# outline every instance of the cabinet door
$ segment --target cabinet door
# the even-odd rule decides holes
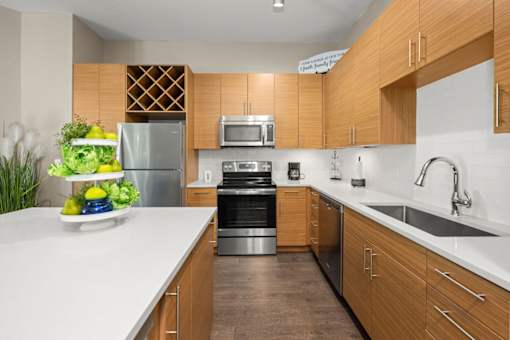
[[[299,126],[298,109],[298,74],[277,74],[275,77],[275,110],[276,132],[276,146],[279,148],[298,148],[298,130]]]
[[[186,205],[192,207],[217,207],[217,195],[216,188],[186,188]]]
[[[322,75],[314,74],[299,74],[299,122],[298,126],[299,134],[299,148],[322,148],[323,144],[323,79]],[[276,114],[278,114],[278,107],[276,110]]]
[[[421,339],[425,338],[426,322],[426,304],[427,300],[426,289],[426,282],[414,274],[377,247],[370,245],[370,252],[367,256],[372,258],[367,261],[371,263],[370,274],[372,294],[372,326],[370,336],[375,339]]]
[[[117,132],[117,123],[125,122],[126,108],[126,66],[121,64],[99,64],[99,118],[106,131]]]
[[[213,266],[214,254],[214,250],[211,242],[213,241],[213,233],[212,226],[209,226],[196,248],[192,258],[192,340],[209,340],[212,323],[213,311],[213,274],[214,270]]]
[[[194,120],[194,149],[215,149],[219,148],[219,123],[221,108],[221,75],[217,74],[196,74],[194,78],[195,103]]]
[[[248,79],[246,74],[221,74],[221,115],[242,115],[247,114]]]
[[[420,0],[420,8],[419,27],[421,34],[421,41],[418,41],[418,48],[422,47],[418,54],[418,61],[419,65],[430,63],[452,52],[487,33],[493,31],[493,0],[466,0],[460,1],[446,0]]]
[[[248,115],[274,115],[274,74],[264,74],[260,73],[258,74],[248,74]]]
[[[192,330],[192,314],[192,286],[191,267],[190,262],[186,262],[170,285],[162,301],[161,308],[160,339],[165,340],[184,339],[189,340],[193,339],[191,334]],[[179,333],[177,337],[176,331]]]
[[[306,188],[282,187],[277,189],[277,199],[278,203],[277,210],[277,246],[306,246],[307,242],[306,221]]]
[[[393,0],[382,15],[380,20],[381,30],[380,42],[381,82],[381,87],[389,84],[416,70],[416,46],[418,34],[419,20],[419,0]]]
[[[81,117],[87,120],[89,124],[94,123],[99,120],[99,64],[75,64],[73,67],[73,116],[79,115]]]
[[[494,0],[494,42],[495,78],[495,118],[494,131],[497,133],[510,132],[510,1],[506,0]]]
[[[353,143],[357,145],[363,145],[378,144],[380,141],[380,99],[379,76],[379,23],[377,20],[356,43],[356,54],[354,57],[354,71],[355,77],[354,81],[356,90],[354,94],[355,98],[353,116]]]

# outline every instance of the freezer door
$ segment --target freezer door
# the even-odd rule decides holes
[[[140,199],[135,206],[144,207],[178,207],[182,206],[183,198],[183,176],[182,171],[176,170],[125,170],[125,178],[133,182],[140,192]]]
[[[122,163],[124,169],[184,169],[184,124],[181,122],[170,122],[168,123],[131,123],[121,124],[119,132],[121,140],[120,155]]]

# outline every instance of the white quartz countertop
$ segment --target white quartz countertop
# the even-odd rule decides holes
[[[206,182],[203,180],[198,180],[187,184],[187,188],[216,188],[217,186],[221,181],[220,179],[214,179],[210,182]]]
[[[468,216],[452,217],[449,211],[374,191],[352,187],[345,181],[335,181],[327,179],[308,179],[310,180],[292,181],[284,180],[276,181],[277,186],[309,186],[326,196],[354,210],[411,240],[465,268],[510,291],[510,226],[496,223]],[[437,237],[388,216],[366,206],[366,204],[401,204],[413,207],[483,230],[499,235],[501,237]]]
[[[106,228],[94,230],[83,230],[74,225],[64,225],[59,219],[59,208],[33,208],[0,216],[0,338],[5,340],[44,339],[58,340],[63,339],[109,339],[130,339],[134,337],[206,229],[215,212],[216,208],[135,208],[124,218]]]

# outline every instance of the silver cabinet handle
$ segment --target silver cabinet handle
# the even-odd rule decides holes
[[[175,296],[176,298],[176,330],[174,331],[166,331],[165,334],[177,335],[176,336],[176,340],[180,340],[180,334],[179,330],[180,326],[180,286],[177,286],[176,291],[175,293],[165,293],[165,296]]]
[[[483,302],[485,301],[485,294],[477,293],[473,291],[459,282],[454,279],[450,276],[450,273],[441,271],[437,268],[435,268],[435,272],[436,272],[440,275],[445,278],[459,287],[479,300]]]
[[[209,243],[215,245],[217,244],[217,241],[213,240],[210,240]]]
[[[353,145],[356,144],[356,127],[354,126],[352,127],[353,133],[353,141],[352,143]]]
[[[420,31],[418,34],[418,63],[421,63],[421,48],[422,34]]]
[[[373,251],[374,250],[370,249],[370,269],[369,267],[370,273],[370,280],[374,280],[372,279],[379,276],[378,274],[373,274],[373,259],[375,256],[379,256],[379,254],[373,253]]]
[[[496,115],[495,119],[496,121],[495,123],[496,127],[499,127],[499,83],[496,83],[495,96],[496,94],[495,101],[495,109]]]
[[[371,249],[366,247],[364,247],[363,252],[363,271],[365,272],[371,269],[369,268],[371,267],[367,267],[366,260],[366,255],[368,251],[371,251]]]
[[[349,145],[350,145],[354,144],[352,142],[352,127],[349,127]]]
[[[412,41],[413,40],[409,39],[408,44],[408,67],[411,67],[412,65],[412,54],[411,50],[412,46]]]
[[[473,336],[468,332],[452,318],[449,315],[450,312],[449,311],[445,311],[434,305],[434,309],[437,311],[446,319],[453,325],[468,338],[472,340],[475,340],[475,337]]]

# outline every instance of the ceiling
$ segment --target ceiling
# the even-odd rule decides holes
[[[124,40],[128,39],[143,40],[193,41],[214,42],[325,42],[341,41],[349,32],[352,25],[366,10],[372,0],[286,0],[283,12],[273,12],[272,0],[95,0],[0,0],[0,5],[21,11],[54,11],[74,13],[103,38],[109,40]]]

